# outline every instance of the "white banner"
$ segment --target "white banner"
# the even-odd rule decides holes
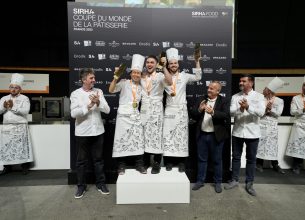
[[[285,82],[284,86],[281,88],[277,90],[276,95],[279,96],[294,96],[301,93],[302,91],[302,85],[304,81],[304,77],[278,77]],[[255,90],[258,92],[262,93],[264,89],[274,77],[255,77]]]
[[[27,74],[21,74],[24,75],[24,81],[22,85],[22,93],[38,93],[49,94],[49,74],[31,74],[25,73]],[[9,88],[11,77],[13,73],[0,73],[0,93],[9,93]]]

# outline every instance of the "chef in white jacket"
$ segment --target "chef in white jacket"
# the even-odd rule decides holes
[[[265,102],[265,112],[264,116],[260,120],[260,124],[261,136],[258,147],[257,154],[256,168],[259,172],[263,172],[263,164],[264,160],[271,160],[272,168],[277,172],[283,174],[285,173],[280,167],[278,163],[278,117],[282,114],[284,106],[284,100],[275,96],[275,92],[284,85],[284,81],[277,77],[275,77],[265,88],[263,91]]]
[[[177,48],[169,48],[166,52],[168,63],[168,67],[169,71],[172,76],[172,86],[165,86],[166,96],[166,105],[164,117],[163,140],[163,152],[165,166],[167,171],[170,171],[177,162],[179,172],[185,172],[185,158],[189,156],[188,139],[188,116],[186,94],[186,87],[188,83],[201,80],[202,72],[199,61],[200,56],[195,56],[195,62],[196,68],[193,68],[193,72],[196,74],[188,74],[183,71],[181,73],[179,70],[179,62],[178,64],[179,56]]]
[[[118,164],[118,174],[123,175],[126,169],[127,157],[131,157],[135,162],[135,166],[136,170],[143,174],[147,172],[144,166],[143,156],[144,152],[144,142],[143,127],[141,121],[139,110],[139,103],[141,100],[141,94],[142,88],[140,83],[145,57],[139,54],[134,54],[132,59],[131,70],[131,74],[130,72],[131,79],[123,79],[119,81],[118,74],[114,73],[114,78],[109,87],[109,92],[112,93],[120,92],[119,105],[117,113],[115,132],[112,158],[117,158]]]
[[[293,171],[295,174],[299,174],[301,169],[303,166],[303,161],[305,158],[305,78],[304,76],[304,81],[302,87],[302,94],[297,95],[293,97],[291,104],[290,110],[290,114],[294,116],[295,120],[293,125],[288,143],[286,151],[286,155],[289,156],[293,157]]]
[[[240,76],[239,86],[241,91],[232,96],[231,102],[230,109],[231,116],[234,116],[234,124],[232,134],[232,178],[228,185],[225,186],[225,189],[231,189],[237,187],[239,182],[239,176],[241,160],[241,156],[243,151],[244,144],[246,144],[246,159],[247,157],[246,166],[246,186],[245,188],[248,193],[253,196],[257,196],[253,186],[256,163],[256,157],[259,140],[261,136],[259,121],[265,112],[265,104],[263,95],[253,90],[254,80],[254,76],[247,74]]]
[[[3,168],[2,174],[9,172],[11,168],[9,165],[21,164],[22,169],[24,174],[28,174],[29,162],[33,162],[33,157],[31,141],[28,125],[27,116],[30,110],[30,102],[28,97],[21,94],[21,90],[22,84],[24,80],[24,76],[20,74],[16,73],[12,75],[11,80],[9,88],[11,94],[1,98],[0,103],[0,114],[3,114],[3,124],[1,132],[0,149],[0,165],[4,165],[4,170]]]

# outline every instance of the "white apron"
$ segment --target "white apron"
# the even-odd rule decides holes
[[[303,95],[298,95],[294,97],[293,98],[291,104],[290,113],[295,116],[295,120],[291,130],[291,132],[286,151],[286,155],[293,157],[304,159],[305,159],[305,114],[303,111],[304,105],[303,100],[305,99],[301,96]]]
[[[9,165],[20,164],[33,161],[33,155],[32,148],[29,131],[28,124],[4,124],[1,131],[0,150],[0,165]]]
[[[159,154],[163,153],[162,144],[163,119],[163,106],[162,102],[158,101],[153,101],[146,103],[142,103],[141,110],[141,119],[144,130],[144,132],[145,152],[157,154]]]
[[[286,155],[288,156],[305,159],[305,119],[296,119],[291,130],[291,132],[287,147],[286,151]]]
[[[284,104],[283,100],[277,97],[272,97],[273,102],[271,110],[268,114],[263,116],[260,120],[260,126],[261,136],[259,142],[257,153],[257,158],[263,159],[266,160],[278,160],[278,122],[277,118],[281,115],[283,110]],[[268,101],[265,97],[265,102],[267,106]]]
[[[268,160],[278,160],[278,123],[277,119],[269,116],[264,116],[264,117],[260,119],[261,138],[260,138],[256,157],[261,159]]]
[[[113,152],[112,157],[123,157],[127,156],[140,155],[144,154],[144,143],[143,128],[141,122],[140,115],[138,109],[132,109],[132,105],[120,105],[118,111],[116,122],[115,134],[114,141]]]
[[[116,83],[115,92],[120,91],[120,95],[119,106],[117,113],[115,133],[112,157],[122,157],[129,156],[140,155],[144,154],[144,143],[143,128],[141,123],[140,114],[138,108],[139,102],[141,99],[141,86],[138,86],[135,94],[136,98],[137,107],[135,109],[133,106],[133,97],[131,84],[131,80],[121,80],[117,85]]]
[[[172,105],[170,106],[166,106],[164,118],[163,139],[163,144],[164,156],[183,157],[188,157],[189,154],[188,149],[188,114],[186,105]]]

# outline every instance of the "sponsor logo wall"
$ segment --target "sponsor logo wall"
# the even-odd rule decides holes
[[[133,53],[147,56],[152,54],[157,56],[171,47],[178,48],[180,56],[180,70],[192,74],[192,69],[195,65],[193,56],[195,44],[200,42],[202,57],[200,62],[203,72],[202,80],[191,84],[187,88],[187,98],[189,106],[193,105],[196,99],[206,92],[207,87],[211,80],[220,80],[223,86],[221,93],[227,97],[231,97],[231,59],[232,25],[232,7],[215,7],[209,6],[202,8],[130,8],[89,6],[85,3],[68,2],[69,53],[70,79],[70,92],[82,86],[78,76],[80,67],[92,67],[96,73],[96,87],[101,88],[111,108],[111,112],[106,121],[113,121],[116,116],[119,98],[119,94],[109,94],[108,89],[113,77],[114,68],[125,62],[130,68]],[[74,151],[73,142],[71,142],[71,166],[74,167]],[[121,78],[130,78],[126,72]],[[71,135],[75,132],[71,129]]]
[[[201,65],[203,72],[202,80],[187,87],[188,100],[189,106],[194,103],[193,97],[197,94],[201,94],[206,91],[207,81],[218,80],[225,82],[222,93],[230,97],[231,85],[231,53],[232,9],[228,7],[214,7],[174,9],[175,8],[129,8],[89,6],[85,3],[75,3],[69,2],[68,6],[70,81],[70,92],[81,86],[78,76],[79,69],[83,67],[92,67],[96,72],[96,87],[101,88],[104,92],[111,109],[110,119],[114,119],[116,115],[115,107],[117,107],[119,94],[113,95],[108,95],[108,89],[109,85],[112,80],[114,68],[122,63],[126,63],[128,67],[130,67],[133,54],[138,53],[145,56],[152,54],[157,55],[171,47],[175,47],[179,50],[180,58],[180,71],[184,70],[187,73],[192,73],[192,69],[195,65],[193,55],[195,43],[200,42],[202,54]],[[121,77],[129,78],[128,72]]]

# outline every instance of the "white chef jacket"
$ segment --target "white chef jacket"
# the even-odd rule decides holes
[[[265,110],[265,104],[263,95],[253,90],[252,90],[247,94],[243,94],[243,92],[240,92],[232,96],[230,108],[230,112],[234,119],[234,123],[232,135],[236,137],[253,139],[261,137],[260,127],[259,123],[260,117],[264,116]],[[247,99],[249,106],[248,110],[244,110],[244,112],[240,112],[240,106],[239,101],[243,99],[243,98]]]
[[[71,117],[76,118],[75,125],[75,136],[96,136],[104,133],[105,131],[104,126],[102,121],[101,112],[108,114],[110,112],[110,108],[107,102],[104,97],[102,90],[97,88],[93,88],[87,92],[83,88],[79,88],[71,93],[70,99],[71,101]],[[89,98],[90,94],[98,94],[99,96],[100,103],[98,107],[95,104],[89,111],[87,107],[91,101]]]

